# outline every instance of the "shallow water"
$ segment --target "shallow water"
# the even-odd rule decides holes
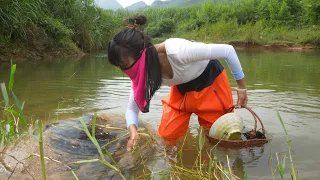
[[[298,170],[299,175],[305,179],[320,179],[320,157],[318,153],[320,142],[317,135],[320,124],[320,51],[301,52],[279,51],[249,51],[239,50],[238,53],[245,73],[250,107],[258,114],[264,123],[268,136],[273,138],[271,143],[259,148],[237,150],[225,149],[218,149],[217,155],[221,160],[225,160],[225,154],[229,155],[233,169],[238,176],[243,177],[246,168],[249,179],[270,179],[273,175],[268,161],[272,158],[274,171],[275,167],[275,152],[287,152],[285,135],[275,112],[279,111],[284,121],[292,142],[293,155],[295,166]],[[49,121],[64,119],[68,117],[77,117],[88,112],[101,111],[108,109],[120,109],[119,113],[125,111],[130,89],[130,81],[121,71],[109,65],[105,53],[87,55],[81,58],[70,58],[41,61],[17,62],[17,69],[14,90],[21,101],[25,101],[25,115],[33,120],[42,119]],[[184,146],[183,159],[185,166],[192,165],[197,154],[197,144],[198,124],[196,116],[192,116],[190,123],[190,130],[187,135],[187,140]],[[151,124],[155,130],[160,123],[162,109],[160,100],[169,93],[169,87],[162,87],[156,94],[151,103],[151,112],[140,116],[144,120]],[[9,64],[0,64],[0,81],[8,82],[10,70]],[[247,126],[252,125],[253,119],[246,110],[236,110],[244,118]],[[228,70],[230,82],[234,91],[236,84]],[[286,177],[289,178],[289,163],[286,167]],[[213,146],[207,143],[204,148],[209,149]],[[279,175],[275,173],[275,178],[279,180]],[[223,64],[226,64],[222,59]]]

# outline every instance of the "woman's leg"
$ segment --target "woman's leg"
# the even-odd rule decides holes
[[[189,125],[189,121],[191,114],[190,112],[186,111],[185,105],[185,97],[178,91],[177,87],[171,87],[171,91],[169,96],[162,100],[163,107],[163,111],[162,118],[158,131],[159,135],[163,138],[165,145],[165,153],[168,158],[176,162],[177,152],[176,142],[178,139],[186,134]]]
[[[199,92],[193,92],[197,94],[193,95],[199,98],[197,100],[197,105],[194,110],[196,115],[198,116],[198,120],[200,125],[206,128],[210,128],[215,121],[224,114],[227,109],[234,105],[233,102],[232,94],[230,85],[226,72],[226,70],[223,70],[223,71],[215,80],[212,85],[206,88]]]
[[[176,141],[176,140],[185,135],[189,125],[189,121],[191,114],[191,113],[187,111],[183,111],[185,110],[184,104],[185,106],[184,100],[185,102],[184,96],[180,93],[176,87],[171,87],[171,91],[169,96],[162,100],[163,107],[163,111],[162,118],[158,131],[159,135],[168,143],[166,144],[170,144],[174,145]]]

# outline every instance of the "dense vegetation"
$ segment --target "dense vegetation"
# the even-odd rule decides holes
[[[148,17],[150,22],[146,28],[146,32],[153,37],[171,36],[188,38],[188,39],[220,42],[225,41],[239,41],[253,43],[268,43],[279,42],[305,44],[311,44],[316,46],[320,46],[320,1],[316,0],[272,0],[268,1],[262,0],[239,0],[225,3],[214,3],[211,1],[206,1],[202,6],[196,6],[177,8],[153,9],[149,9],[139,12],[144,14]]]
[[[218,3],[208,0],[202,5],[198,5],[182,7],[173,7],[157,9],[147,9],[136,12],[122,10],[114,12],[98,8],[93,0],[27,0],[23,1],[17,0],[0,0],[0,56],[7,56],[23,54],[27,49],[34,56],[41,55],[47,52],[62,52],[62,54],[77,54],[83,51],[87,52],[104,49],[112,34],[123,24],[123,20],[137,13],[144,13],[150,21],[145,30],[150,36],[156,38],[177,37],[214,42],[223,42],[238,41],[252,43],[267,43],[280,42],[300,44],[310,44],[316,46],[320,46],[320,0],[247,0],[225,1]]]
[[[80,49],[84,51],[91,51],[103,48],[108,40],[111,33],[114,28],[118,24],[112,16],[112,11],[107,11],[96,7],[94,0],[27,0],[23,1],[17,0],[0,0],[0,54],[5,54],[10,50],[13,54],[18,53],[22,49],[29,49],[38,53],[57,51],[63,51],[69,53],[75,53]]]

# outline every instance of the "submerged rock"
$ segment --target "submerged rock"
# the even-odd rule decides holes
[[[114,171],[108,168],[99,162],[83,163],[71,163],[77,161],[97,159],[101,159],[96,147],[81,129],[83,127],[78,119],[62,120],[46,128],[43,134],[44,155],[48,158],[45,161],[47,179],[73,179],[70,167],[80,179],[119,179],[119,175]],[[132,175],[133,171],[139,168],[140,164],[147,161],[153,154],[155,150],[155,145],[153,140],[148,137],[142,137],[134,151],[130,152],[126,152],[126,145],[128,137],[125,128],[125,122],[124,118],[116,115],[104,115],[97,119],[96,138],[101,147],[106,144],[115,140],[114,142],[104,148],[102,152],[108,151],[116,161],[117,165],[112,162],[106,154],[104,154],[105,159],[111,164],[118,167],[124,175],[128,178]],[[37,140],[31,133],[18,139],[6,147],[1,155],[1,162],[3,167],[8,175],[13,172],[11,179],[41,179],[41,169],[40,160],[38,156],[39,152],[39,144]],[[94,115],[87,115],[82,117],[91,131],[91,121]],[[118,127],[118,129],[102,128],[107,126],[114,127]]]

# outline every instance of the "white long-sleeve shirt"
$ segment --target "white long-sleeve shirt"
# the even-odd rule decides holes
[[[207,66],[207,65],[211,59],[225,59],[232,74],[235,80],[239,80],[244,78],[244,75],[239,59],[233,46],[225,44],[208,44],[197,42],[192,42],[184,39],[176,38],[172,38],[165,41],[165,47],[168,60],[172,68],[173,72],[173,79],[162,79],[162,85],[173,86],[191,81],[201,75]],[[138,119],[139,109],[134,99],[133,90],[131,90],[129,101],[126,113],[127,128],[130,124],[135,124],[138,128]]]

